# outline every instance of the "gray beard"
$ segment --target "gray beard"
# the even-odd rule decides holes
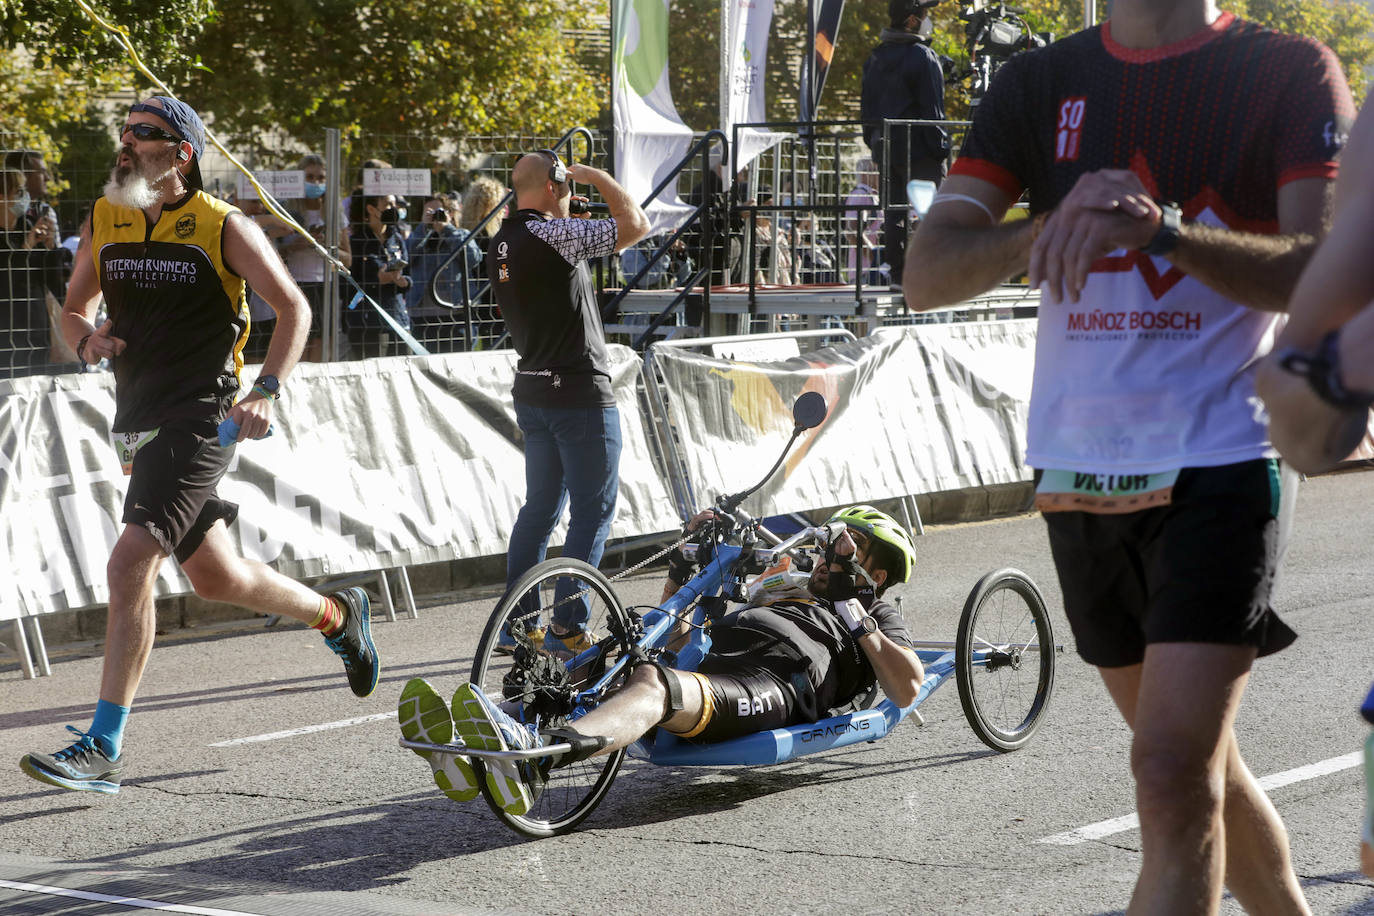
[[[117,166],[113,171],[103,190],[104,196],[117,206],[142,210],[151,208],[161,200],[161,192],[157,189],[171,174],[174,169],[169,169],[152,181],[145,177],[138,168],[131,168],[122,176]]]

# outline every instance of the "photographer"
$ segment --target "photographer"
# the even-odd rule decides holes
[[[453,331],[461,314],[455,310],[471,304],[477,294],[477,283],[470,279],[466,302],[462,287],[463,278],[473,278],[482,255],[475,242],[468,239],[468,232],[457,228],[458,202],[452,195],[442,194],[424,200],[421,224],[409,240],[411,286],[407,294],[407,307],[419,339],[432,352],[452,352],[456,349]],[[465,249],[462,255],[453,257],[460,248]],[[437,283],[433,283],[436,272],[440,273]]]
[[[889,0],[888,8],[891,25],[881,31],[880,42],[863,65],[861,108],[865,139],[875,161],[884,172],[887,208],[884,214],[883,251],[893,289],[901,288],[909,209],[905,203],[907,182],[913,178],[941,182],[946,172],[950,143],[948,135],[939,127],[892,126],[889,137],[891,148],[884,157],[883,120],[944,120],[944,77],[939,58],[928,44],[933,24],[927,12],[941,0]]]
[[[352,227],[350,246],[353,253],[352,275],[366,294],[406,331],[411,325],[404,295],[413,283],[409,274],[409,256],[406,240],[398,230],[400,216],[395,196],[353,197]],[[344,320],[351,344],[358,347],[362,357],[388,355],[390,342],[389,327],[368,303],[359,303],[357,307],[346,310]]]

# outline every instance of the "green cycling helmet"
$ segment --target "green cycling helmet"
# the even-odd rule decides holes
[[[826,523],[841,522],[848,527],[864,532],[872,540],[880,541],[893,548],[894,555],[898,562],[897,568],[889,570],[899,582],[908,582],[915,560],[914,546],[908,533],[894,518],[870,505],[854,505],[838,511]]]

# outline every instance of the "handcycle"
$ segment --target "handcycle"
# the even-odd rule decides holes
[[[548,728],[574,723],[623,684],[633,665],[649,659],[682,670],[694,670],[710,647],[710,623],[732,602],[744,602],[746,580],[762,571],[796,564],[801,575],[815,559],[806,548],[831,536],[825,527],[807,527],[782,539],[739,507],[771,477],[801,433],[820,424],[827,412],[823,397],[809,392],[794,404],[795,429],[782,455],[760,483],[737,494],[722,496],[714,506],[714,521],[678,543],[702,568],[667,600],[655,606],[625,607],[606,574],[576,559],[552,558],[533,567],[507,591],[489,618],[478,643],[470,680],[517,720]],[[608,792],[626,754],[662,766],[758,766],[780,763],[805,755],[881,739],[909,715],[923,722],[917,708],[952,675],[956,680],[962,709],[975,734],[988,746],[1004,753],[1024,747],[1041,725],[1053,691],[1057,646],[1043,598],[1029,576],[1005,567],[983,576],[966,599],[954,642],[917,641],[915,650],[926,670],[916,699],[903,708],[880,696],[876,686],[845,710],[815,722],[763,731],[716,743],[695,744],[658,729],[628,748],[556,768],[539,768],[535,800],[523,815],[507,813],[485,784],[483,762],[494,759],[513,760],[533,771],[537,761],[571,751],[569,743],[551,743],[535,749],[490,751],[401,739],[400,746],[421,752],[470,756],[488,806],[512,829],[535,838],[570,832],[595,809]],[[602,634],[593,645],[564,660],[542,650],[532,631],[560,606],[581,601],[590,632]]]

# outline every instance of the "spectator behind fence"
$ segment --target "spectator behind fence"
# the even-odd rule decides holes
[[[521,156],[511,173],[518,211],[504,222],[487,255],[488,273],[518,357],[513,387],[516,420],[524,436],[527,496],[513,527],[508,548],[507,588],[544,558],[550,535],[570,502],[572,515],[561,555],[599,564],[616,506],[621,434],[599,306],[586,262],[626,248],[649,233],[647,215],[608,173],[584,164],[566,166],[553,151],[543,150]],[[600,637],[586,631],[587,606],[576,600],[557,609],[546,633],[548,647],[559,654],[581,650]],[[608,204],[610,219],[569,218],[570,181],[590,183]]]
[[[7,153],[4,167],[23,171],[25,178],[25,184],[29,197],[29,205],[25,215],[28,225],[40,228],[39,240],[45,248],[53,248],[62,244],[63,236],[56,211],[46,199],[50,174],[42,152],[34,150],[18,150]],[[50,329],[55,331],[59,327],[61,306],[70,274],[72,259],[65,246],[56,257],[47,259],[44,272],[45,304],[48,312]],[[60,333],[50,333],[51,342],[49,360],[52,364],[76,362],[76,357],[65,344]]]
[[[154,589],[165,559],[173,555],[198,595],[263,613],[290,616],[321,632],[328,646],[342,658],[352,692],[363,698],[375,689],[379,673],[366,593],[357,587],[326,597],[280,574],[262,562],[241,557],[227,526],[236,519],[239,507],[220,498],[216,488],[235,456],[234,445],[220,445],[219,423],[232,419],[241,440],[265,436],[271,428],[276,403],[305,343],[309,310],[266,238],[233,207],[204,193],[200,165],[206,134],[199,115],[182,101],[160,95],[132,105],[121,131],[117,162],[83,234],[63,314],[63,331],[84,361],[112,360],[115,381],[112,441],[128,480],[122,523],[106,566],[109,602],[99,697],[91,725],[61,751],[23,755],[19,767],[35,780],[70,790],[117,793],[129,761],[124,739],[129,712],[157,636]],[[237,404],[246,321],[245,286],[253,283],[279,312],[278,327],[261,374]],[[109,320],[93,325],[102,294],[108,304]]]
[[[944,79],[939,58],[929,46],[932,21],[928,13],[941,0],[888,0],[890,26],[880,33],[880,43],[864,63],[861,92],[861,118],[864,122],[865,139],[887,182],[887,208],[884,213],[884,256],[889,272],[889,281],[894,288],[901,288],[909,215],[905,188],[909,179],[923,179],[939,183],[945,175],[949,150],[949,135],[939,127],[890,126],[888,141],[891,147],[884,158],[882,120],[944,120]]]
[[[855,185],[846,195],[844,227],[847,263],[847,282],[856,282],[856,271],[862,284],[873,285],[885,282],[877,270],[881,257],[880,246],[883,215],[878,208],[879,201],[877,165],[870,158],[862,158],[856,165],[857,177]]]
[[[363,292],[404,330],[409,331],[411,326],[405,302],[406,291],[411,285],[407,244],[397,228],[400,218],[395,196],[354,196],[351,222],[352,276]],[[365,357],[388,355],[394,331],[370,303],[363,301],[345,311],[344,322],[351,344],[358,349],[355,356]]]
[[[487,222],[481,232],[473,233],[478,224],[499,207],[508,192],[505,186],[495,179],[488,176],[479,176],[472,181],[464,192],[461,205],[460,226],[471,235],[485,258],[490,239],[499,231],[506,214],[505,207]]]
[[[311,242],[279,221],[274,221],[277,226],[263,225],[269,234],[279,238],[280,250],[289,272],[310,303],[312,319],[310,336],[301,359],[309,361],[320,361],[324,324],[328,316],[325,306],[325,271],[332,269]],[[297,165],[305,174],[305,198],[286,202],[286,210],[298,224],[310,232],[312,241],[328,249],[331,243],[326,237],[324,204],[327,191],[327,173],[323,159],[318,154],[306,154]],[[351,267],[352,259],[347,211],[340,211],[342,228],[339,235],[337,258],[346,267]],[[340,294],[349,289],[349,283],[340,280]],[[343,295],[344,302],[352,295]]]
[[[36,224],[29,224],[25,217],[29,202],[23,173],[14,169],[0,170],[0,234],[0,379],[40,373],[49,362],[50,324],[45,299],[46,289],[45,276],[52,268],[58,251],[52,238],[52,223],[41,220]]]
[[[464,309],[470,306],[478,291],[475,275],[483,254],[467,231],[456,226],[460,210],[456,197],[443,193],[424,200],[419,227],[410,239],[411,286],[407,293],[407,307],[416,329],[416,337],[432,352],[454,352],[462,348],[457,345],[464,328]],[[464,279],[468,280],[465,294]]]
[[[1131,757],[1141,829],[1142,861],[1131,912],[1216,913],[1224,882],[1247,912],[1306,913],[1282,821],[1241,757],[1234,722],[1255,658],[1281,651],[1297,637],[1273,609],[1274,585],[1292,517],[1295,476],[1278,464],[1255,393],[1254,375],[1279,328],[1296,280],[1328,226],[1336,164],[1354,110],[1339,60],[1319,43],[1270,31],[1222,12],[1209,0],[1116,0],[1110,21],[1006,62],[979,105],[960,156],[913,238],[905,283],[907,303],[920,310],[963,302],[1028,267],[1031,286],[1041,291],[1025,462],[1041,472],[1037,491],[1078,652],[1099,674],[1133,734]],[[1001,221],[1023,190],[1029,190],[1032,220]],[[1231,87],[1246,87],[1242,110]]]

